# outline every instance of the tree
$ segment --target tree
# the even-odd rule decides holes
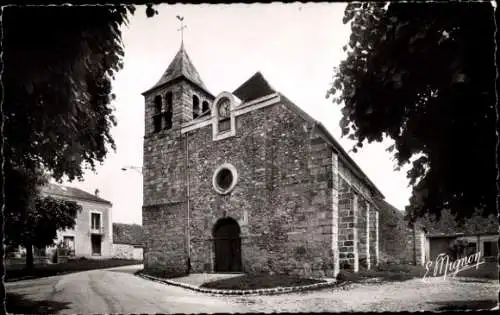
[[[2,79],[5,91],[3,109],[5,120],[4,131],[5,139],[4,156],[7,168],[21,167],[29,169],[42,168],[51,172],[55,179],[60,179],[66,174],[70,180],[82,178],[84,166],[94,169],[95,164],[103,161],[109,149],[116,149],[110,133],[111,127],[117,124],[110,104],[114,96],[111,92],[111,84],[115,73],[123,67],[122,59],[123,53],[120,26],[127,22],[127,14],[135,12],[132,6],[114,5],[110,6],[82,7],[55,6],[35,7],[8,7],[4,9],[3,22],[5,48],[3,54],[4,70]],[[27,28],[27,21],[36,26]]]
[[[470,234],[493,233],[499,233],[499,228],[498,221],[495,215],[491,214],[486,217],[481,209],[476,209],[474,213],[471,217],[464,221],[463,225],[463,229],[465,233]]]
[[[26,266],[29,270],[33,268],[33,246],[40,248],[53,245],[57,235],[57,231],[72,228],[74,228],[77,212],[81,211],[81,206],[76,203],[77,202],[58,199],[49,196],[45,197],[40,195],[40,186],[46,183],[46,179],[43,175],[31,172],[11,171],[5,176],[9,184],[6,188],[6,194],[11,197],[6,199],[5,223],[5,244],[15,247],[22,245],[26,250]]]
[[[460,233],[464,233],[469,235],[473,235],[485,233],[497,233],[499,228],[497,219],[495,215],[491,214],[487,217],[482,211],[477,209],[472,215],[466,218],[459,218],[448,209],[443,209],[439,218],[434,214],[427,213],[420,217],[416,220],[424,229],[428,233],[443,233],[447,234]]]
[[[50,228],[67,226],[69,218],[63,209],[74,210],[73,206],[51,200],[37,200],[37,185],[42,184],[41,169],[49,173],[58,181],[66,174],[69,180],[82,179],[83,167],[95,169],[95,163],[102,163],[109,149],[116,149],[109,131],[116,123],[110,103],[114,97],[111,93],[111,82],[115,73],[122,68],[123,47],[121,41],[120,26],[127,22],[127,15],[134,12],[133,6],[114,5],[90,7],[49,6],[41,7],[6,7],[3,13],[3,66],[2,81],[4,89],[2,108],[4,117],[3,132],[4,139],[2,155],[6,177],[5,206],[6,238],[26,244],[36,240],[47,243],[51,235],[55,235],[56,229],[38,235],[39,229],[36,224],[43,226],[47,220],[54,221]],[[16,222],[22,226],[31,228],[23,233],[17,229],[9,229],[10,225],[16,226]],[[27,259],[28,266],[33,262]],[[27,249],[30,255],[31,245]]]
[[[388,150],[393,153],[398,167],[412,163],[407,175],[413,190],[409,209],[411,222],[427,212],[439,216],[442,209],[449,209],[460,218],[470,216],[476,208],[483,209],[486,215],[496,213],[496,189],[495,126],[496,120],[495,105],[494,28],[494,9],[490,3],[392,3],[367,2],[347,4],[343,23],[351,23],[352,33],[348,44],[344,48],[348,54],[335,71],[333,83],[326,96],[333,96],[335,103],[343,104],[341,126],[343,135],[358,141],[354,149],[362,147],[364,141],[382,141],[386,136],[395,142]]]
[[[26,208],[11,208],[18,196],[8,189],[16,172],[21,176],[27,176],[22,182],[31,185],[27,180],[39,181],[28,174],[36,174],[42,168],[59,181],[65,175],[71,180],[82,179],[83,167],[94,169],[96,163],[102,163],[109,149],[116,148],[109,129],[116,124],[110,104],[114,96],[111,92],[111,82],[116,71],[122,68],[123,51],[120,26],[127,23],[128,15],[135,12],[133,5],[101,5],[76,7],[69,6],[19,7],[2,7],[2,98],[1,107],[2,117],[0,129],[1,159],[1,194],[0,234],[4,235],[4,225],[9,220],[8,216],[27,212]],[[58,221],[57,226],[64,226],[67,219],[62,210],[75,208],[68,204],[54,204],[53,200],[40,201],[38,208],[34,207],[35,200],[31,194],[35,191],[29,187],[16,187],[25,193],[24,200],[43,217],[52,219]],[[148,4],[147,15],[152,17],[157,12]],[[3,258],[4,247],[0,250]],[[1,274],[5,271],[2,263]],[[3,288],[0,295],[5,296]],[[59,210],[51,213],[54,208]]]
[[[430,213],[426,213],[417,220],[427,233],[442,233],[449,234],[456,233],[460,232],[460,224],[458,220],[457,221],[457,216],[452,213],[449,209],[443,209],[439,218],[434,214]]]

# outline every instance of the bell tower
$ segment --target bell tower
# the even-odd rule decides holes
[[[145,136],[157,133],[161,133],[166,130],[179,129],[182,124],[190,121],[200,116],[210,109],[214,96],[209,92],[189,57],[184,47],[181,43],[181,47],[160,79],[153,87],[142,93],[145,98]]]
[[[144,269],[156,269],[167,270],[171,272],[184,272],[189,270],[189,243],[187,233],[188,212],[187,191],[187,139],[181,132],[182,126],[187,123],[210,114],[212,103],[215,97],[209,92],[189,57],[182,42],[179,50],[159,80],[153,87],[142,93],[145,99],[145,125],[143,167],[143,225],[145,234],[144,263]]]

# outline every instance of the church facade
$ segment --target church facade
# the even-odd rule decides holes
[[[145,119],[143,185],[144,270],[165,270],[171,272],[235,272],[292,274],[307,276],[334,276],[343,268],[358,270],[360,266],[373,267],[379,259],[379,236],[377,200],[384,199],[382,194],[320,122],[316,121],[282,94],[272,88],[259,72],[250,78],[234,91],[211,94],[199,76],[183,45],[157,84],[142,94],[145,98]]]

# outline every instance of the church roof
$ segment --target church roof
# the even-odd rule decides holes
[[[58,196],[67,198],[87,201],[111,205],[111,202],[110,202],[95,195],[82,190],[77,188],[65,186],[60,185],[52,183],[48,183],[48,184],[42,187],[41,190],[44,193],[56,197]]]
[[[257,72],[250,78],[234,91],[233,94],[241,100],[241,101],[246,102],[262,97],[263,97],[276,92],[265,79],[261,73]]]
[[[378,194],[380,198],[385,198],[381,192],[376,186],[349,155],[343,148],[340,144],[326,128],[322,123],[316,120],[292,102],[286,97],[280,93],[280,95],[286,105],[291,108],[295,111],[307,121],[314,124],[319,132],[324,135],[327,140],[331,144],[335,151],[346,161],[350,168],[360,179],[366,183]]]
[[[384,198],[384,196],[376,186],[354,161],[349,155],[330,133],[323,124],[315,119],[281,93],[276,91],[267,81],[260,72],[257,72],[233,92],[233,94],[245,103],[277,92],[286,106],[294,111],[306,121],[314,124],[319,132],[324,135],[327,140],[332,146],[348,164],[353,172],[363,181],[369,185],[380,198]]]
[[[189,57],[182,43],[179,50],[165,71],[160,79],[153,87],[142,93],[144,94],[166,84],[167,83],[179,78],[184,78],[202,89],[209,94],[212,95],[208,90],[197,71]]]

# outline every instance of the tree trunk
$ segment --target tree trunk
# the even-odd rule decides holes
[[[417,238],[416,231],[416,227],[414,223],[412,228],[413,232],[413,265],[417,265],[417,255],[416,238]]]
[[[34,263],[33,250],[33,246],[31,243],[27,243],[25,244],[26,252],[26,269],[31,270],[34,268]]]

